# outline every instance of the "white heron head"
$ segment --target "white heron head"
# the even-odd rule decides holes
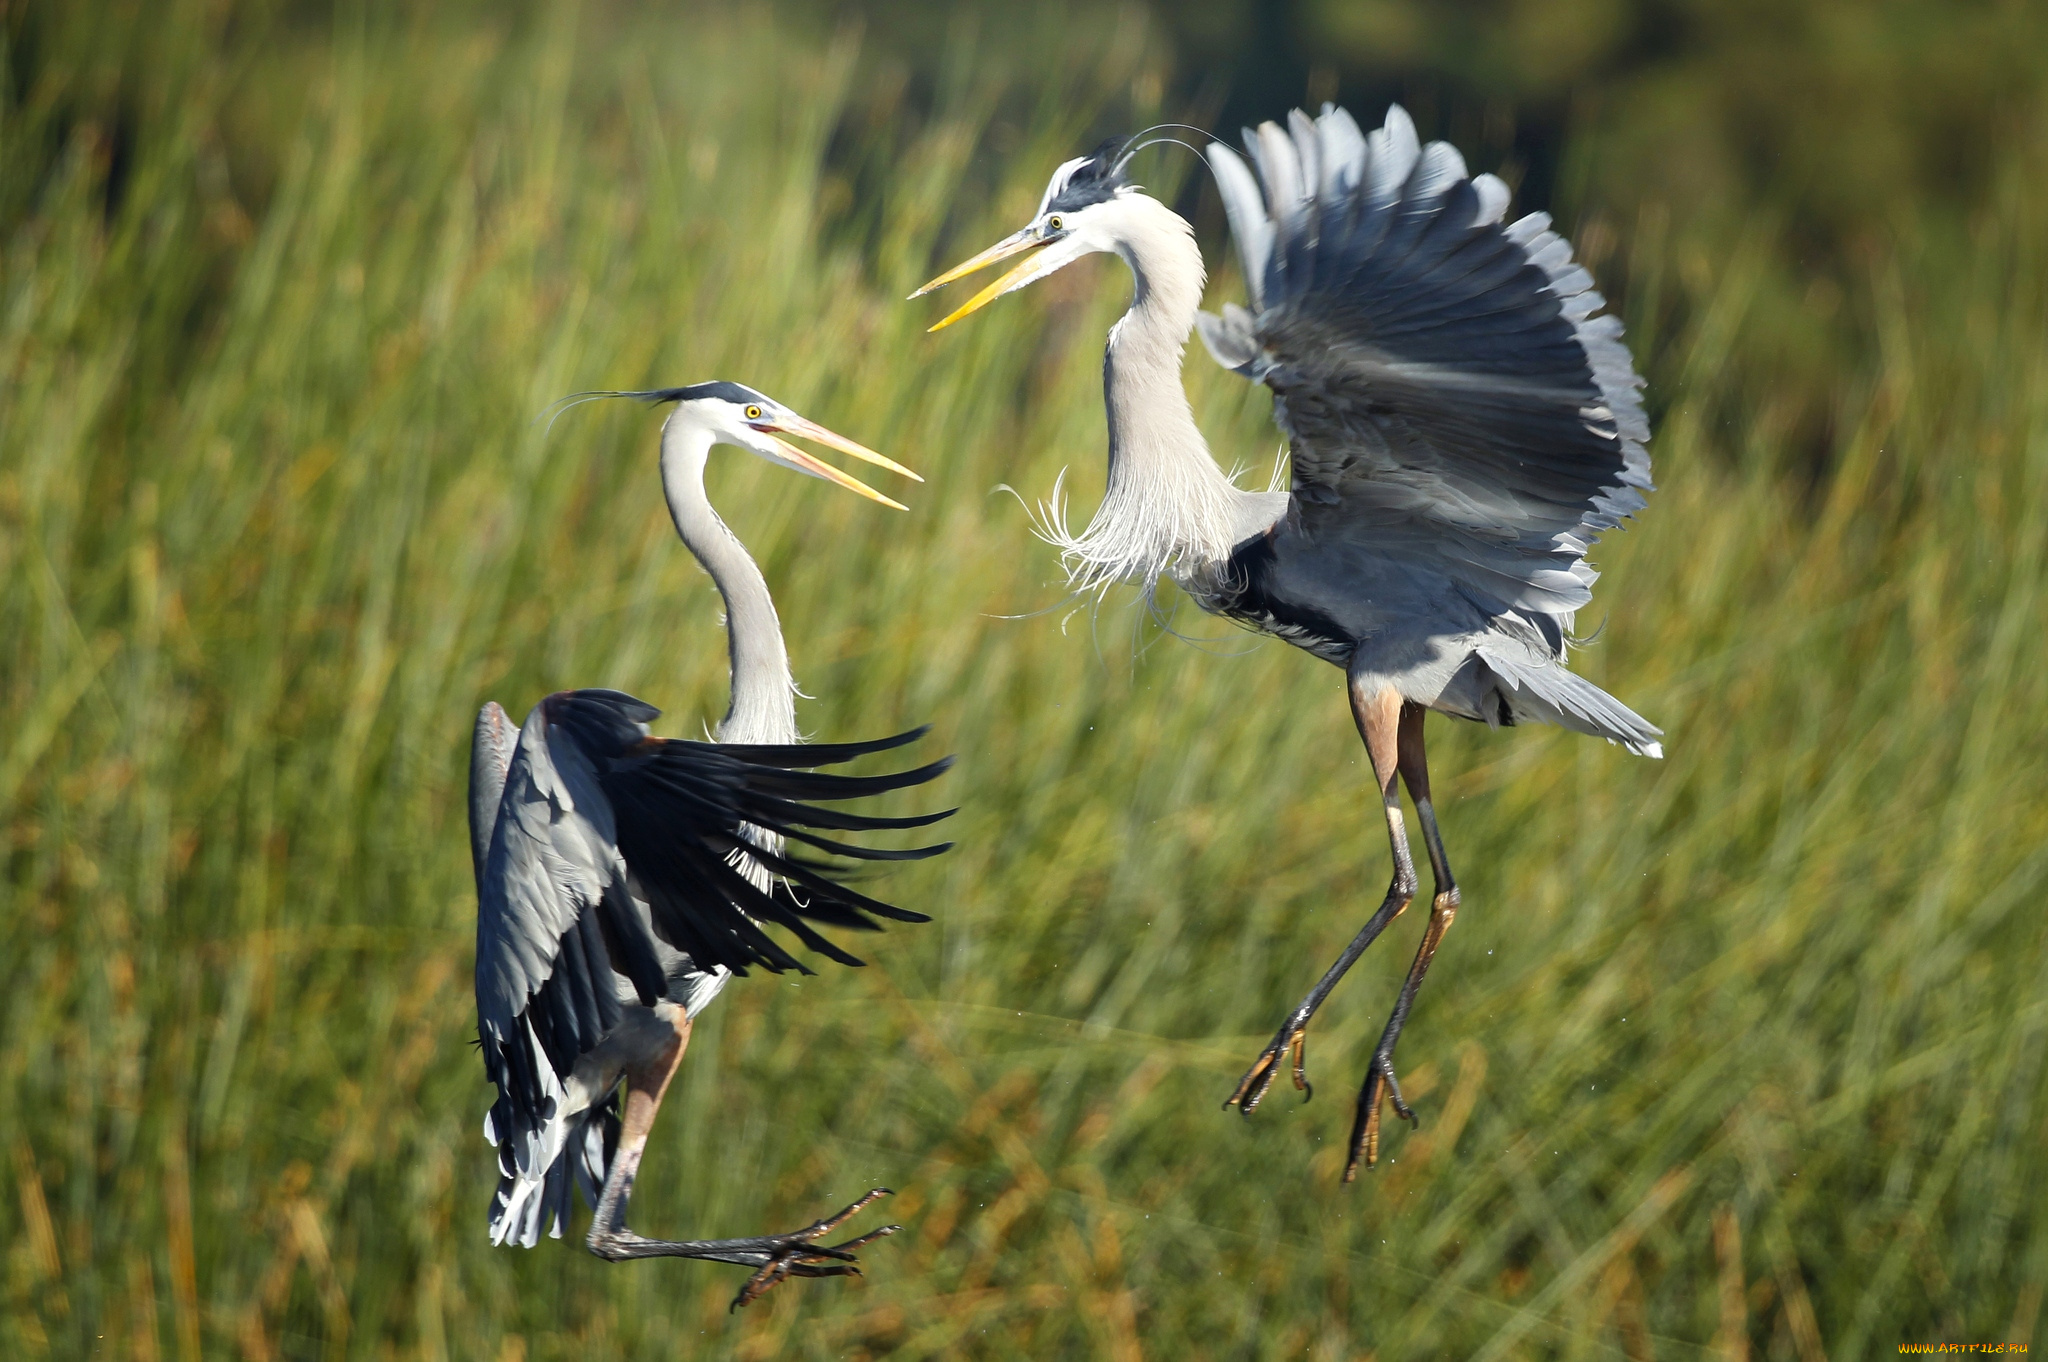
[[[1117,251],[1123,215],[1120,208],[1138,191],[1124,176],[1129,155],[1127,139],[1111,139],[1090,155],[1063,162],[1054,172],[1032,221],[1020,230],[922,286],[912,295],[913,299],[1010,256],[1027,251],[1035,252],[928,330],[937,331],[974,312],[996,298],[1044,278],[1087,254]]]
[[[904,506],[780,437],[789,434],[821,444],[920,482],[923,478],[900,464],[802,416],[758,390],[730,381],[714,381],[679,387],[639,391],[611,391],[576,394],[564,402],[601,397],[631,397],[654,404],[676,404],[668,420],[709,433],[713,443],[736,446],[778,465],[825,480],[899,510]]]

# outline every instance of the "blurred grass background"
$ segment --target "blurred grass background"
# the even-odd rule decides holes
[[[63,1358],[1113,1357],[1864,1358],[1908,1342],[2032,1340],[2048,1282],[2044,549],[2048,520],[2048,16],[2026,3],[1388,0],[1136,8],[524,4],[82,0],[0,7],[0,1177],[0,1353]],[[1070,616],[1018,504],[1070,466],[1083,511],[1101,482],[1100,339],[1126,297],[1121,267],[1098,258],[937,338],[909,288],[1025,219],[1051,166],[1105,134],[1176,116],[1233,127],[1312,95],[1376,121],[1390,96],[1561,216],[1624,311],[1653,399],[1659,492],[1637,526],[1600,545],[1602,638],[1577,664],[1669,729],[1664,763],[1542,729],[1497,735],[1433,720],[1439,797],[1466,900],[1401,1049],[1420,1133],[1397,1128],[1378,1173],[1338,1187],[1351,1095],[1415,940],[1412,920],[1367,958],[1316,1024],[1311,1105],[1281,1090],[1248,1125],[1216,1107],[1275,1023],[1379,897],[1386,861],[1335,671],[1182,610],[1164,638],[1129,600]],[[673,539],[656,491],[654,416],[622,404],[532,424],[561,393],[720,377],[746,380],[926,473],[903,517],[728,453],[711,490],[776,589],[813,733],[853,738],[927,720],[958,755],[956,852],[886,882],[937,922],[866,942],[871,969],[736,984],[707,1017],[651,1149],[634,1211],[648,1233],[712,1236],[791,1228],[876,1183],[900,1189],[864,1282],[800,1283],[729,1319],[732,1272],[694,1263],[603,1265],[572,1241],[494,1252],[469,980],[474,916],[460,800],[474,708],[606,683],[661,703],[664,732],[693,735],[725,702],[716,595]],[[1213,445],[1262,484],[1277,446],[1264,398],[1196,355],[1188,382]],[[1188,163],[1146,170],[1202,223],[1218,297],[1240,296]]]

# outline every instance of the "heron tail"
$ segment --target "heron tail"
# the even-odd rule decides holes
[[[501,1180],[490,1207],[490,1235],[493,1243],[535,1247],[543,1231],[554,1238],[561,1238],[572,1216],[572,1187],[581,1187],[587,1204],[596,1208],[619,1136],[618,1098],[615,1091],[607,1100],[569,1116],[563,1123],[558,1151],[546,1170],[537,1176],[506,1170],[501,1159]],[[487,1125],[487,1137],[498,1133]]]
[[[1661,760],[1661,730],[1602,689],[1553,661],[1540,663],[1483,648],[1478,653],[1495,680],[1495,687],[1512,721],[1548,723],[1618,743],[1635,754]]]

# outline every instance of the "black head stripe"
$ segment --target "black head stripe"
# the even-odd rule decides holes
[[[1126,139],[1111,138],[1100,145],[1094,152],[1071,171],[1064,183],[1053,186],[1044,211],[1074,211],[1112,199],[1118,189],[1129,184],[1117,159]]]
[[[769,405],[772,401],[764,395],[743,385],[727,381],[713,381],[687,386],[656,390],[633,394],[652,402],[688,402],[714,398],[739,405],[756,404]]]

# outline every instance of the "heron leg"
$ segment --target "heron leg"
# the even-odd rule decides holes
[[[1431,802],[1424,744],[1424,708],[1410,703],[1401,710],[1399,741],[1399,771],[1414,802],[1433,872],[1434,888],[1430,920],[1378,1046],[1359,1097],[1344,1181],[1354,1180],[1361,1160],[1368,1169],[1376,1165],[1379,1147],[1381,1108],[1389,1098],[1398,1115],[1414,1124],[1417,1118],[1403,1101],[1393,1067],[1393,1051],[1432,958],[1456,916],[1460,896],[1450,870]]]
[[[1394,860],[1394,874],[1381,905],[1305,998],[1287,1017],[1271,1042],[1252,1065],[1223,1107],[1237,1104],[1245,1115],[1255,1109],[1278,1075],[1280,1060],[1291,1053],[1294,1085],[1308,1096],[1313,1094],[1305,1072],[1305,1035],[1309,1020],[1348,970],[1394,919],[1406,909],[1417,890],[1417,881],[1399,802],[1399,740],[1403,702],[1394,688],[1368,684],[1354,676],[1349,683],[1352,712],[1372,765]]]
[[[687,1047],[692,1022],[678,1011],[674,1038],[658,1052],[626,1068],[627,1090],[620,1136],[587,1240],[591,1253],[612,1262],[651,1257],[683,1257],[730,1263],[757,1269],[732,1302],[733,1309],[749,1303],[786,1278],[860,1275],[854,1248],[896,1232],[901,1226],[889,1225],[833,1246],[816,1242],[889,1191],[877,1187],[833,1215],[789,1234],[706,1241],[670,1241],[645,1238],[626,1229],[625,1213],[647,1139],[668,1086]]]

